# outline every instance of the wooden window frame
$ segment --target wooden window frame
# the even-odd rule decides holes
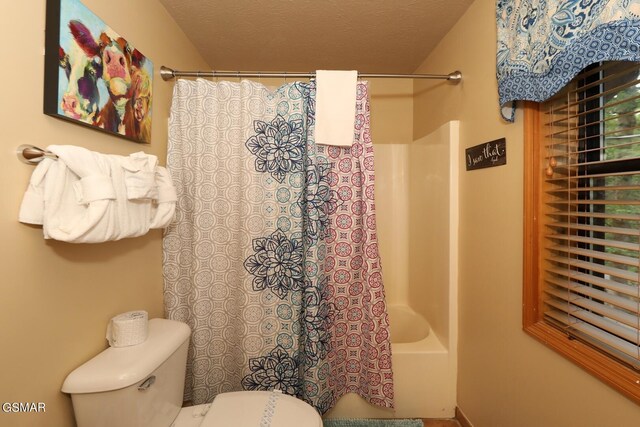
[[[540,132],[540,103],[526,102],[524,108],[524,205],[523,316],[523,328],[525,332],[612,387],[636,403],[640,405],[640,373],[582,341],[570,337],[544,321],[542,317],[542,297],[541,262],[540,249],[544,238],[542,234],[541,211],[542,201],[541,180],[544,175],[544,170],[541,162],[539,145],[541,137]]]

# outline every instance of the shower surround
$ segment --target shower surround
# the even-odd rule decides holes
[[[458,178],[461,155],[459,148],[459,123],[452,120],[423,138],[407,142],[409,135],[399,141],[394,133],[375,146],[377,171],[376,196],[381,255],[384,268],[391,333],[396,409],[382,409],[371,405],[356,395],[351,394],[342,398],[326,416],[330,418],[451,418],[455,415],[457,371],[458,207]],[[379,122],[380,114],[391,117],[394,113],[377,104],[373,95],[374,108],[380,107],[379,114],[374,114],[374,125]],[[390,104],[392,100],[381,95],[380,104]],[[383,127],[377,134],[386,135]]]

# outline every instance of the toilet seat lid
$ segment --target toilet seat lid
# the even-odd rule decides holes
[[[320,415],[313,407],[299,399],[282,393],[277,391],[248,391],[223,393],[216,396],[200,427],[253,427],[262,425],[276,427],[321,427],[322,423]]]

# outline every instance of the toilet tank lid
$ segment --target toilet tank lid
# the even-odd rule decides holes
[[[127,387],[144,379],[156,369],[174,353],[190,336],[190,328],[182,322],[164,319],[150,319],[149,324],[149,332],[147,340],[140,344],[132,346],[116,348],[110,347],[105,350],[70,373],[65,380],[62,387],[63,392],[71,394],[78,394],[111,391]]]

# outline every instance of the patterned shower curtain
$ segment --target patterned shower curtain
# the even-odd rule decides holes
[[[187,323],[193,329],[188,360],[185,399],[196,404],[210,402],[219,392],[277,389],[305,400],[324,414],[345,393],[356,392],[374,405],[394,407],[389,332],[376,235],[373,149],[369,131],[369,108],[366,82],[359,82],[354,146],[347,148],[316,145],[314,139],[315,83],[289,83],[272,92],[258,82],[213,82],[200,79],[196,81],[180,80],[175,85],[169,128],[168,165],[178,192],[177,218],[163,237],[166,317]]]

